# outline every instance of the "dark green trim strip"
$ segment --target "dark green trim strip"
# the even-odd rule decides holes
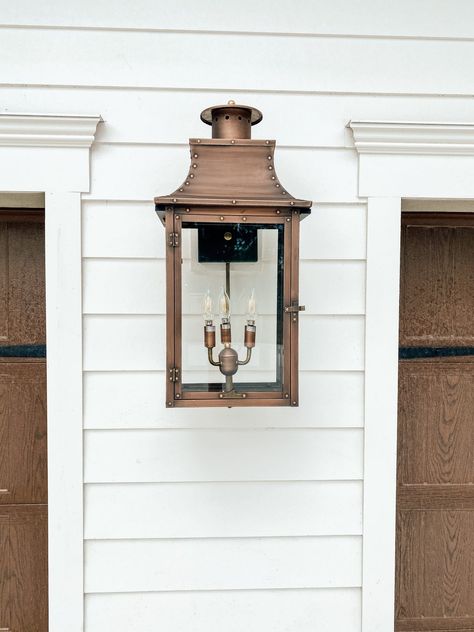
[[[474,356],[474,347],[399,347],[399,359],[413,359],[426,358],[449,357]]]
[[[11,346],[0,346],[0,357],[18,357],[41,358],[46,358],[46,345],[13,345]]]

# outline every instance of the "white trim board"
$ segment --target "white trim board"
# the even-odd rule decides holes
[[[22,114],[12,113],[0,113],[0,145],[9,146],[71,147],[83,147],[90,148],[94,140],[98,123],[102,121],[100,116]]]
[[[398,359],[398,330],[401,210],[408,205],[414,209],[417,200],[425,207],[430,199],[446,199],[465,200],[471,208],[474,197],[474,124],[417,123],[354,121],[348,124],[353,133],[355,146],[359,154],[359,195],[368,199],[366,329],[363,535],[362,632],[391,632],[394,628],[395,538]],[[410,198],[409,202],[402,202],[402,198]],[[434,208],[441,208],[436,201]]]
[[[32,191],[45,192],[45,236],[47,361],[48,485],[49,632],[82,632],[84,603],[83,580],[83,519],[82,370],[81,211],[81,193],[89,190],[89,151],[100,117],[37,115],[31,121],[29,143],[19,133],[19,115],[1,114],[0,119],[0,186],[0,191],[10,193]],[[77,138],[70,138],[72,119],[77,130],[82,127],[83,137],[78,147]]]

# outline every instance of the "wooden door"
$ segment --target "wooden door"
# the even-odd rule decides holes
[[[46,408],[45,321],[44,237],[44,213],[40,211],[10,211],[0,209],[0,629],[12,632],[48,632],[47,593],[47,475]]]
[[[396,612],[395,629],[399,631],[474,631],[474,214],[419,214],[404,215],[402,225],[402,253],[401,278],[398,449],[397,498],[396,594]]]

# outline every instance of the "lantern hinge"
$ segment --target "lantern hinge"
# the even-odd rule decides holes
[[[179,243],[179,238],[178,233],[174,232],[170,232],[168,236],[168,245],[171,247],[178,247]]]
[[[178,382],[179,380],[179,369],[176,367],[171,367],[173,368],[169,369],[169,381],[174,382]]]

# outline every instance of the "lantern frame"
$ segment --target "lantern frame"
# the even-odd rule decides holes
[[[227,106],[214,106],[202,112],[201,119],[213,127],[213,139],[190,139],[191,164],[184,183],[172,194],[155,198],[156,211],[166,229],[166,407],[203,407],[298,406],[298,343],[299,311],[305,308],[299,305],[299,222],[310,213],[311,201],[293,198],[278,181],[274,166],[275,140],[250,140],[250,127],[262,119],[261,113],[254,108],[229,102]],[[182,308],[182,230],[185,223],[201,226],[208,224],[239,224],[283,227],[283,249],[282,296],[277,298],[277,327],[281,323],[281,350],[277,350],[277,362],[283,358],[281,382],[277,379],[276,388],[269,390],[265,383],[238,382],[230,389],[219,383],[208,383],[208,391],[182,382],[183,313]],[[225,375],[223,363],[211,362],[214,353],[211,347],[208,360]],[[237,368],[236,354],[229,344],[224,344],[224,352],[227,348]]]

